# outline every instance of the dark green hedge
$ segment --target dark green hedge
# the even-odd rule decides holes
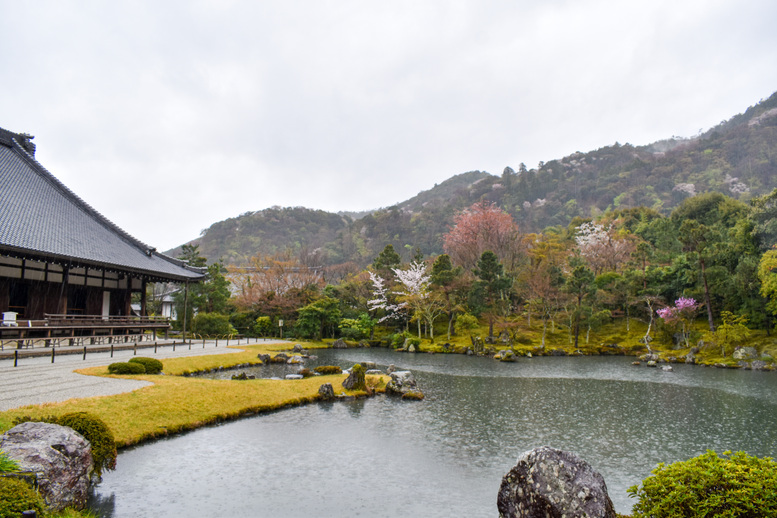
[[[117,362],[109,365],[108,368],[109,373],[122,375],[123,374],[145,374],[146,370],[143,364],[139,363],[121,362]]]
[[[156,359],[147,357],[136,357],[129,360],[129,363],[137,363],[143,365],[145,369],[145,374],[158,374],[162,371],[163,367],[162,362]]]

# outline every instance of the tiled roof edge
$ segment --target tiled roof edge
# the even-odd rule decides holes
[[[19,153],[22,159],[26,161],[35,171],[59,190],[74,203],[88,214],[95,218],[98,222],[117,234],[122,239],[149,256],[155,255],[166,261],[196,274],[204,275],[207,269],[192,267],[185,261],[173,258],[159,252],[154,248],[135,238],[112,222],[77,195],[61,182],[28,152],[17,140],[21,135],[0,127],[0,144],[4,144]]]

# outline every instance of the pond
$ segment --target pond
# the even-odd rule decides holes
[[[632,503],[625,490],[645,478],[658,463],[684,460],[707,451],[743,450],[756,456],[777,455],[776,373],[717,369],[674,364],[674,372],[632,366],[630,357],[522,358],[514,364],[458,355],[401,354],[381,349],[323,350],[310,366],[336,363],[344,367],[366,360],[412,370],[427,398],[421,402],[404,402],[381,396],[372,399],[309,405],[213,426],[121,452],[116,471],[107,473],[89,502],[99,516],[116,518],[154,514],[165,516],[360,516],[497,517],[496,499],[501,479],[523,452],[543,444],[574,452],[603,474],[617,512],[628,513]]]

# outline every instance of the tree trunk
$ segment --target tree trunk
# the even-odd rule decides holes
[[[713,332],[715,331],[713,316],[712,312],[710,294],[707,280],[706,275],[706,269],[704,261],[700,255],[700,262],[702,277],[704,288],[705,303],[707,308],[708,322],[710,331]]]

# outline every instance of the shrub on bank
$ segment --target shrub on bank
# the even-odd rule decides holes
[[[317,373],[324,375],[341,374],[342,372],[342,368],[338,366],[333,366],[330,365],[326,366],[319,366],[314,369]]]
[[[123,375],[126,374],[145,374],[146,370],[143,364],[139,363],[121,362],[116,362],[108,365],[108,372],[111,374]]]
[[[767,517],[777,516],[777,463],[769,457],[761,459],[742,452],[733,453],[725,452],[722,457],[709,450],[704,454],[688,460],[667,465],[661,463],[640,486],[632,486],[628,491],[631,497],[640,499],[633,507],[633,517],[669,518],[706,517]]]
[[[0,518],[16,518],[22,515],[23,511],[34,510],[42,517],[45,507],[43,499],[28,483],[21,479],[6,477],[0,477]]]
[[[57,423],[63,426],[68,426],[80,434],[90,442],[94,464],[94,469],[98,476],[101,476],[103,470],[114,470],[116,466],[117,451],[114,436],[109,427],[98,417],[92,414],[85,412],[74,412],[76,413],[65,414],[58,418]]]
[[[158,374],[162,371],[163,367],[162,362],[158,360],[153,358],[143,357],[136,357],[131,359],[130,359],[128,363],[137,363],[143,365],[146,374]]]

